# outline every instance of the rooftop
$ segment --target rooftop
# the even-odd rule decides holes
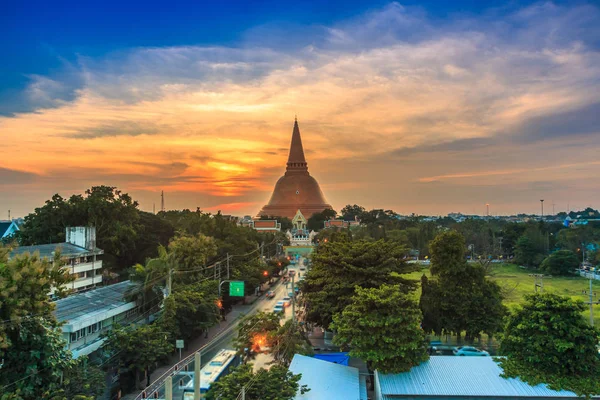
[[[58,249],[60,249],[62,257],[72,257],[89,255],[93,255],[94,251],[65,242],[66,243],[47,244],[28,246],[20,246],[14,249],[11,253],[11,257],[13,257],[26,253],[32,254],[36,252],[39,252],[41,258],[48,258],[50,259],[54,257],[54,252]],[[96,255],[103,254],[103,250],[96,248],[95,253]]]
[[[82,317],[88,318],[97,313],[103,313],[123,306],[128,303],[124,298],[124,296],[128,289],[137,286],[130,281],[125,281],[119,283],[99,288],[82,293],[76,294],[70,296],[56,301],[55,303],[56,307],[54,312],[56,317],[59,322],[67,321],[71,322]]]
[[[397,374],[377,374],[382,394],[382,400],[391,400],[400,397],[426,396],[465,397],[518,398],[527,397],[560,398],[578,398],[575,394],[569,391],[553,391],[543,384],[532,386],[517,379],[510,378],[506,379],[501,377],[502,370],[492,357],[465,357],[431,356],[429,360],[413,368],[408,372]]]
[[[302,374],[299,386],[307,385],[310,391],[304,394],[297,394],[294,400],[319,400],[323,399],[334,400],[363,400],[361,397],[361,391],[359,379],[359,372],[357,368],[337,364],[297,354],[296,353],[289,367],[289,371],[295,374]]]

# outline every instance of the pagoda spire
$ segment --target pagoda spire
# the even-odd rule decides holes
[[[308,171],[307,164],[305,159],[301,137],[299,128],[297,118],[295,118],[292,137],[287,165],[286,172],[297,171],[299,172]]]

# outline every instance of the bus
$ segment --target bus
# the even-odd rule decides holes
[[[210,388],[211,384],[219,380],[223,376],[227,375],[232,367],[234,367],[240,364],[240,359],[235,350],[222,349],[200,371],[200,393],[203,394],[207,393]],[[194,400],[194,384],[193,373],[192,378],[184,387],[182,397],[183,400]]]

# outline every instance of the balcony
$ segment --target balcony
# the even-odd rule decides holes
[[[66,265],[65,268],[72,274],[94,270],[96,270],[102,268],[102,260],[98,260],[94,263],[92,262],[80,263],[73,266],[71,265]]]

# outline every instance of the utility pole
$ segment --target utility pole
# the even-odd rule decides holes
[[[153,214],[156,214],[155,209],[155,203],[153,203]]]
[[[594,326],[593,307],[593,288],[592,275],[589,282],[590,286],[589,302],[590,304],[590,322],[591,326]]]
[[[490,204],[488,203],[486,203],[486,210],[487,216],[489,219],[489,208]]]
[[[261,260],[263,259],[264,255],[264,241],[262,241],[261,246]]]
[[[535,278],[534,285],[535,291],[537,294],[538,288],[539,286],[540,290],[540,293],[543,293],[543,287],[544,289],[543,283],[543,279],[544,277],[549,278],[551,278],[551,276],[545,276],[542,274],[530,274],[528,275]],[[539,278],[539,282],[538,284],[538,280]]]
[[[245,400],[246,399],[245,392],[245,386],[243,386],[241,392],[241,400]]]
[[[170,296],[171,292],[172,282],[172,276],[173,270],[174,269],[170,268],[167,277],[167,297]]]
[[[297,324],[296,323],[295,304],[295,290],[294,283],[295,279],[295,275],[296,274],[292,275],[291,285],[292,295],[292,317],[293,325]]]
[[[195,358],[194,369],[194,400],[200,400],[200,389],[201,367],[201,356],[199,350],[197,353],[196,351],[194,358]]]
[[[9,208],[8,213],[8,220],[11,221],[11,211]]]
[[[164,191],[161,191],[161,212],[164,212],[165,210],[164,195]]]
[[[229,257],[229,253],[227,253],[227,278],[229,281],[230,277],[230,268]]]
[[[540,200],[541,204],[541,217],[543,220],[544,215],[543,204],[544,200],[542,199]]]

